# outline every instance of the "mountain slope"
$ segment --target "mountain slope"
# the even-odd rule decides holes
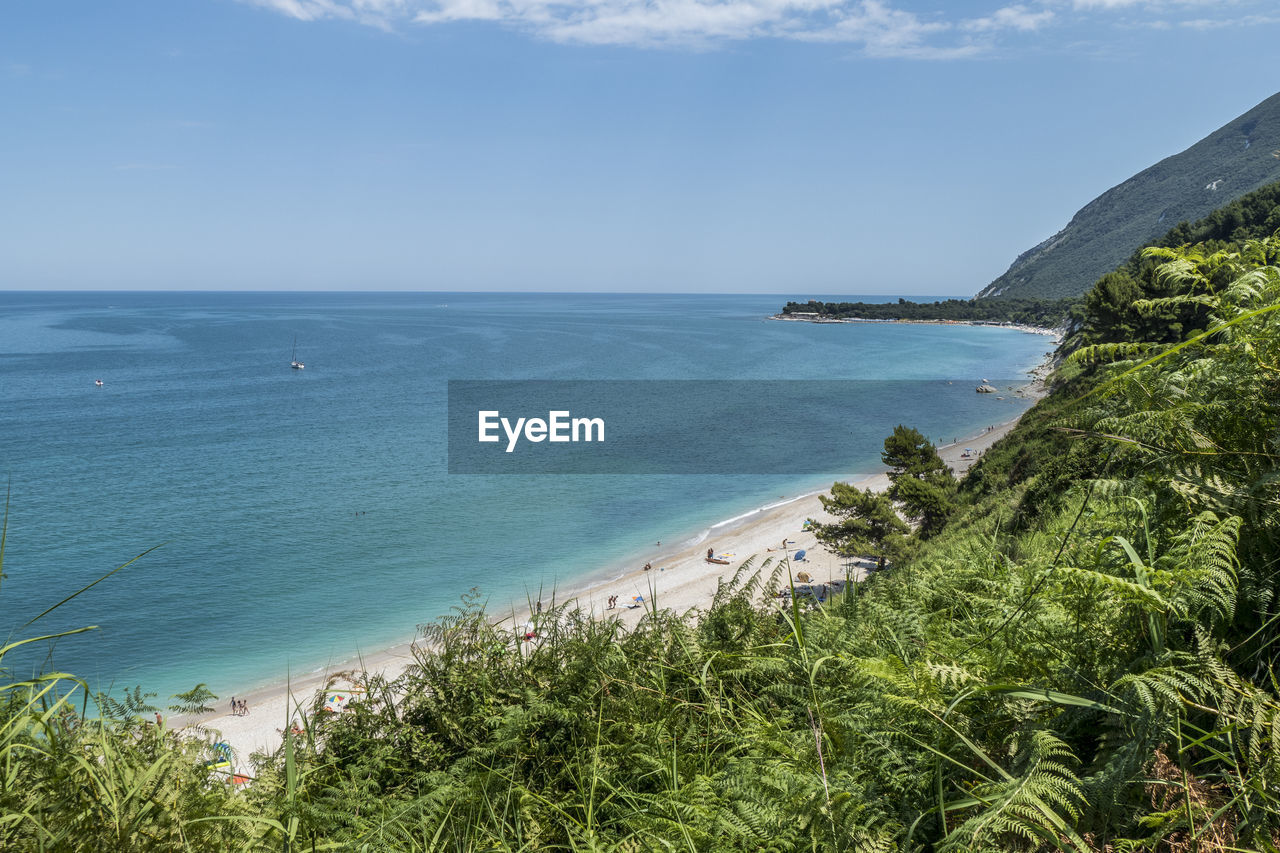
[[[1280,93],[1271,97],[1182,152],[1157,163],[1099,196],[1076,213],[1066,228],[1020,255],[1006,272],[981,291],[977,297],[1067,297],[1081,295],[1102,275],[1124,262],[1133,250],[1161,235],[1180,222],[1199,219],[1240,196],[1280,178]]]

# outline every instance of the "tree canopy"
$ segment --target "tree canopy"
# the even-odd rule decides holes
[[[830,495],[819,496],[824,509],[838,519],[837,523],[820,525],[815,528],[817,538],[842,555],[850,557],[866,555],[877,558],[882,567],[887,560],[896,558],[904,552],[910,528],[900,517],[891,498],[887,494],[867,489],[858,489],[846,483],[833,483]]]
[[[934,535],[943,527],[954,509],[953,496],[956,490],[956,481],[949,467],[939,456],[935,447],[916,429],[899,424],[885,440],[882,461],[890,467],[888,496],[899,504],[908,518],[919,526],[919,533],[924,539]]]

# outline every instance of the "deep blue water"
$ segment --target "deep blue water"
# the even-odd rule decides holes
[[[219,694],[237,692],[412,637],[415,626],[446,612],[476,586],[500,609],[532,592],[627,564],[655,541],[688,542],[717,521],[828,484],[836,476],[875,469],[878,440],[819,475],[450,476],[446,470],[445,392],[448,379],[784,379],[957,380],[1017,376],[1041,360],[1049,340],[1011,330],[961,326],[783,323],[766,320],[786,299],[774,296],[514,294],[0,293],[0,467],[13,489],[0,600],[0,632],[17,637],[92,624],[100,630],[58,642],[50,660],[99,688],[140,684],[165,696],[204,680]],[[937,438],[965,435],[1018,414],[1025,402],[988,396],[961,411],[924,394],[892,400],[902,420]],[[151,553],[30,628],[19,626],[49,605],[155,545]],[[743,423],[744,434],[770,436],[769,422]],[[288,366],[294,336],[305,371]],[[815,400],[813,406],[848,406],[848,401]]]

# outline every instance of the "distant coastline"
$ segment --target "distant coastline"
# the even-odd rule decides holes
[[[916,302],[901,298],[894,301],[827,301],[812,299],[802,302],[790,300],[772,317],[822,323],[842,321],[863,322],[937,323],[1029,328],[1067,331],[1082,318],[1082,297],[1056,299],[1022,298],[996,299],[967,299],[953,298],[929,302]]]
[[[1053,327],[1007,322],[975,320],[925,319],[843,317],[835,317],[816,314],[794,313],[780,313],[771,316],[767,319],[788,322],[804,322],[818,324],[838,324],[855,323],[933,325],[956,326],[980,326],[1012,329],[1033,334],[1050,336],[1060,341],[1065,331],[1062,327]]]

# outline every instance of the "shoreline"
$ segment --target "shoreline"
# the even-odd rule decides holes
[[[577,573],[572,582],[543,591],[554,606],[574,604],[594,617],[617,618],[625,628],[633,628],[649,607],[655,606],[684,615],[709,603],[721,580],[731,578],[749,557],[755,569],[803,550],[808,552],[802,566],[795,563],[793,572],[807,571],[816,582],[846,577],[844,561],[819,546],[813,533],[801,529],[806,518],[829,520],[818,498],[830,489],[825,487],[733,516],[660,549],[655,557],[636,556],[652,563],[653,569],[602,566]],[[234,696],[248,703],[248,716],[229,714],[230,696],[221,699],[213,712],[195,717],[174,716],[169,724],[179,729],[196,725],[217,733],[218,738],[230,744],[238,768],[247,768],[253,752],[269,752],[279,747],[284,733],[297,719],[297,707],[310,708],[318,691],[332,681],[340,686],[349,682],[343,677],[353,673],[379,673],[393,680],[414,662],[413,649],[421,634],[415,627],[414,638],[366,653],[358,649],[351,657]],[[1022,413],[987,430],[938,447],[939,454],[959,477],[986,449],[1010,431]],[[493,624],[508,624],[516,637],[534,617],[530,612],[535,594],[526,590],[527,604],[517,607],[518,596],[514,590],[501,596],[510,601],[499,611],[491,596],[484,606]],[[1030,372],[1018,394],[1036,399],[1044,395],[1043,379],[1050,365],[1046,361]],[[883,471],[851,480],[858,488],[886,489],[889,481]],[[729,565],[709,564],[704,559],[707,548],[729,556]],[[619,595],[617,609],[606,608],[608,596]],[[635,596],[643,596],[644,606],[625,607]],[[867,573],[854,568],[852,579],[862,581]],[[965,447],[978,452],[970,458],[962,458]]]
[[[1010,329],[1027,333],[1054,337],[1057,343],[1061,341],[1063,329],[1023,324],[975,320],[923,319],[907,319],[901,318],[883,319],[848,317],[818,317],[775,314],[767,319],[786,322],[800,322],[818,324],[906,324],[929,325],[958,325]]]

